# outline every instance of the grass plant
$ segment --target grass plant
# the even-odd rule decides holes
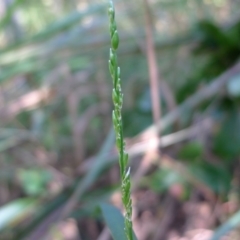
[[[131,188],[130,171],[130,167],[128,167],[128,155],[125,150],[125,143],[123,137],[123,128],[122,115],[121,111],[123,102],[123,96],[121,88],[120,67],[118,66],[117,55],[116,51],[117,51],[119,44],[119,37],[116,24],[115,17],[115,10],[112,1],[110,1],[108,11],[110,26],[109,31],[110,29],[111,44],[109,60],[109,69],[112,79],[113,83],[112,98],[114,106],[114,109],[112,113],[112,118],[115,132],[116,136],[116,143],[119,153],[119,161],[121,180],[121,185],[122,201],[124,208],[125,213],[124,215],[125,233],[128,240],[133,240],[132,219],[132,211]]]

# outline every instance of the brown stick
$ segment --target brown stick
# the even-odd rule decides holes
[[[148,0],[144,0],[145,16],[145,21],[146,41],[146,50],[148,62],[149,74],[150,82],[151,96],[152,100],[153,116],[154,122],[155,124],[160,123],[161,113],[161,108],[159,98],[159,75],[156,57],[155,52],[155,48],[153,38],[152,26],[151,21],[151,17],[149,5]]]
[[[237,62],[235,65],[218,77],[212,80],[212,82],[208,85],[200,90],[196,93],[191,96],[178,107],[176,109],[165,116],[156,124],[151,126],[146,129],[136,137],[137,139],[142,138],[144,138],[144,136],[150,136],[156,132],[156,131],[160,132],[170,126],[183,114],[187,111],[191,111],[200,104],[204,102],[215,95],[224,90],[224,87],[227,82],[231,80],[231,78],[235,76],[240,73],[240,62]]]

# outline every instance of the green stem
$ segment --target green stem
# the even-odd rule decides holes
[[[110,0],[108,12],[109,14],[110,28],[111,44],[109,60],[109,69],[113,82],[113,88],[112,97],[114,106],[113,115],[113,123],[116,135],[116,143],[119,153],[119,160],[121,180],[121,187],[122,201],[124,208],[125,212],[124,216],[125,230],[126,238],[129,240],[133,240],[132,219],[132,208],[131,191],[130,168],[128,168],[128,155],[125,151],[125,143],[123,137],[123,129],[122,116],[121,112],[123,100],[123,96],[121,88],[120,69],[117,62],[117,56],[116,51],[118,47],[119,43],[119,38],[116,25],[115,18],[115,12],[114,7],[112,2]]]

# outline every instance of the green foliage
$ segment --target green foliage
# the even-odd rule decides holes
[[[43,195],[47,193],[47,185],[50,181],[52,177],[51,178],[51,174],[49,171],[42,169],[19,169],[18,172],[18,174],[21,186],[22,186],[26,194],[32,196],[36,196]]]
[[[231,177],[230,173],[229,168],[221,166],[213,165],[204,161],[198,163],[189,165],[189,170],[193,176],[197,179],[198,179],[205,184],[214,191],[214,192],[219,194],[225,198],[226,197],[226,193],[229,192],[230,188],[231,181]]]
[[[214,144],[213,147],[215,152],[224,159],[229,160],[234,160],[234,158],[238,157],[240,153],[240,147],[239,149],[240,143],[240,113],[237,105],[232,107],[232,103],[229,107],[229,111],[219,127],[219,130],[215,136],[214,140]]]
[[[194,162],[200,159],[201,159],[204,150],[202,144],[199,142],[196,141],[194,142],[195,141],[188,143],[182,147],[182,148],[179,153],[179,158],[182,160],[186,160],[192,162]]]
[[[204,37],[200,44],[194,52],[199,53],[211,52],[211,56],[208,62],[205,67],[202,71],[202,75],[208,80],[216,76],[232,65],[239,58],[240,54],[240,48],[238,40],[240,36],[240,27],[239,23],[236,24],[228,31],[220,29],[220,27],[216,26],[213,22],[203,21],[199,23],[199,28],[202,33]]]
[[[0,143],[0,205],[0,223],[1,239],[28,239],[31,234],[40,234],[39,228],[44,228],[38,239],[45,239],[46,223],[50,226],[57,222],[56,215],[75,193],[77,203],[68,216],[76,219],[79,225],[89,217],[102,230],[102,218],[94,211],[99,202],[108,200],[116,188],[116,182],[109,181],[108,169],[119,157],[109,155],[114,144],[114,135],[111,130],[105,144],[101,146],[102,138],[107,135],[109,124],[109,108],[91,117],[85,116],[90,108],[109,99],[109,85],[107,81],[106,50],[109,40],[106,34],[106,3],[95,0],[90,1],[15,0],[6,10],[0,22],[1,33],[0,66],[0,112],[1,118]],[[200,23],[197,32],[191,27],[200,19],[204,18],[203,7],[212,13],[212,19],[228,24],[235,15],[229,15],[232,8],[238,15],[239,1],[195,1],[180,0],[158,1],[151,2],[152,16],[157,16],[155,33],[156,53],[161,76],[169,85],[172,96],[177,99],[175,107],[205,83],[217,77],[239,59],[239,47],[240,25],[239,21],[230,27],[217,26],[208,21]],[[166,153],[183,162],[174,161],[169,168],[151,168],[142,182],[140,191],[153,191],[159,201],[159,209],[166,206],[160,201],[170,194],[168,190],[176,184],[181,184],[187,194],[192,195],[199,191],[197,181],[213,191],[217,196],[231,204],[229,189],[235,193],[239,187],[238,179],[239,137],[239,76],[234,76],[228,84],[228,98],[218,93],[210,101],[209,110],[203,112],[202,104],[200,108],[182,109],[180,120],[170,130],[175,131],[183,130],[182,118],[188,119],[184,126],[196,124],[195,120],[210,118],[213,123],[213,131],[203,132],[203,145],[199,144],[197,133],[194,141],[188,139],[167,148]],[[119,7],[119,19],[118,28],[121,27],[121,49],[118,49],[119,41],[116,24],[111,25],[111,58],[109,67],[112,75],[114,88],[113,92],[115,129],[126,136],[134,137],[152,124],[151,96],[148,86],[148,74],[145,54],[142,7],[131,0],[127,6],[116,0]],[[105,204],[102,208],[103,217],[111,231],[119,233],[120,239],[127,239],[124,229],[124,219],[117,209]],[[126,205],[130,196],[130,187],[128,179],[127,157],[123,149],[124,144],[117,136],[116,141],[120,150],[121,177],[127,187],[123,201]],[[23,107],[36,100],[40,95],[32,95],[23,101],[19,101],[31,92],[42,88],[51,89],[50,98],[41,100],[32,107]],[[85,149],[84,161],[80,164],[73,157],[74,143],[73,134],[81,141],[76,145]],[[125,104],[120,115],[119,107],[122,103],[117,56],[116,51],[124,68],[121,73]],[[223,225],[224,231],[216,231],[219,237],[237,226],[237,221],[230,221]],[[162,96],[163,116],[171,114],[172,108],[168,106],[166,98]],[[16,20],[21,34],[11,37],[12,20]],[[88,123],[82,135],[75,130],[81,127],[82,118]],[[74,102],[71,97],[75,90],[80,98]],[[188,204],[192,199],[182,198],[181,205]],[[226,219],[226,213],[222,211],[218,220]],[[197,47],[191,55],[192,45]],[[29,195],[34,199],[21,199]],[[124,127],[119,120],[120,116],[124,121]],[[136,161],[140,160],[139,156],[133,155]],[[212,8],[215,3],[223,6]],[[77,106],[72,116],[71,109]],[[81,239],[90,239],[87,235]],[[115,20],[115,13],[110,20]],[[100,149],[98,156],[93,156]],[[37,199],[37,204],[30,204]],[[222,11],[226,14],[223,20]],[[87,160],[88,156],[95,161]],[[136,194],[140,190],[137,185]],[[211,165],[212,160],[217,164]]]
[[[16,9],[20,3],[24,1],[22,0],[15,0],[13,4],[10,5],[10,7],[8,7],[6,12],[2,19],[0,21],[0,29],[4,28],[5,27],[9,24],[12,17],[12,16],[16,10]]]
[[[161,193],[163,193],[170,189],[169,188],[175,184],[182,184],[184,183],[184,179],[183,178],[180,174],[173,170],[172,169],[162,168],[154,173],[149,180],[148,182],[147,180],[147,186],[151,188],[155,191]]]
[[[198,45],[194,50],[193,53],[199,56],[205,55],[206,59],[206,62],[203,67],[202,67],[191,76],[187,82],[183,85],[178,93],[177,98],[179,102],[183,101],[186,97],[192,94],[196,90],[200,83],[204,82],[208,82],[212,80],[226,70],[226,69],[234,64],[240,56],[240,48],[239,44],[240,32],[240,22],[238,22],[229,29],[225,30],[221,28],[214,23],[205,19],[198,24],[198,29],[201,39]]]

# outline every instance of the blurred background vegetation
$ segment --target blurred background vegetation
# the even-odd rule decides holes
[[[139,240],[176,240],[239,239],[240,211],[239,193],[240,187],[240,61],[240,0],[149,0],[145,6],[142,1],[130,0],[115,0],[116,18],[120,35],[119,62],[122,77],[124,97],[124,131],[131,162],[133,184],[134,228]],[[112,239],[105,225],[99,206],[103,203],[121,208],[121,200],[119,194],[119,173],[111,128],[111,79],[108,71],[109,35],[108,30],[107,1],[63,0],[0,0],[0,7],[0,148],[0,240],[28,239],[107,240]],[[147,55],[148,51],[145,30],[151,28],[159,76],[159,100],[162,110],[162,117],[158,128],[161,132],[156,140],[153,116]],[[150,21],[145,21],[148,12]]]

